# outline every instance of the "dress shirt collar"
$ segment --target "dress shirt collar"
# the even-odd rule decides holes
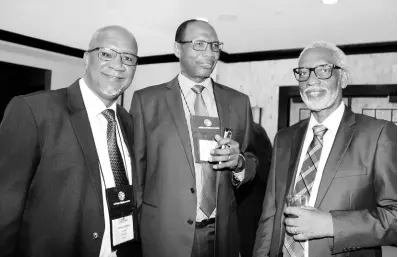
[[[338,108],[325,119],[321,124],[325,126],[328,130],[329,131],[333,131],[333,134],[336,134],[337,131],[344,113],[345,107],[344,102],[342,101]],[[318,125],[320,125],[319,124],[312,113],[311,115],[308,128],[308,129],[312,131],[313,126]]]
[[[116,105],[116,101],[109,107],[107,108],[105,105],[93,91],[88,87],[83,78],[79,80],[79,82],[80,88],[87,112],[89,117],[97,117],[98,115],[102,115],[102,113],[105,109],[111,109],[115,111],[115,115],[117,118]]]
[[[190,92],[195,93],[190,89],[195,85],[201,85],[205,87],[204,91],[208,90],[207,91],[211,94],[209,95],[213,95],[213,91],[212,82],[211,78],[208,78],[203,81],[199,83],[197,83],[191,80],[185,76],[181,73],[179,73],[178,77],[178,81],[184,96],[187,96],[192,93]]]

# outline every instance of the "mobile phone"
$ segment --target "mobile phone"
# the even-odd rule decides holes
[[[224,138],[232,138],[232,132],[229,128],[225,128],[224,131],[223,139]],[[223,149],[227,148],[226,147],[226,145],[224,145],[220,148]],[[220,164],[222,164],[221,160],[219,163]]]

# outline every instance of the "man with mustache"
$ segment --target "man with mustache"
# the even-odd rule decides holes
[[[109,26],[100,29],[93,35],[88,49],[84,55],[85,72],[84,77],[76,81],[69,87],[53,91],[39,92],[13,98],[7,107],[0,129],[0,256],[27,256],[60,257],[81,256],[88,257],[129,256],[141,256],[137,226],[137,207],[140,202],[138,191],[138,178],[132,163],[133,127],[131,117],[126,110],[116,104],[117,98],[130,86],[136,70],[138,49],[135,37],[125,28],[118,26]]]
[[[253,154],[251,105],[248,96],[213,81],[210,76],[219,58],[222,45],[213,27],[207,22],[200,20],[189,20],[182,23],[177,30],[174,45],[175,54],[180,60],[181,72],[170,82],[136,91],[134,94],[130,111],[134,121],[134,146],[136,165],[143,191],[143,201],[141,213],[141,231],[144,257],[174,257],[178,256],[209,257],[233,257],[239,255],[239,246],[237,229],[236,204],[234,191],[254,177],[257,160]],[[224,128],[229,128],[232,132],[232,138],[222,138]],[[204,148],[209,150],[208,156],[203,158]],[[213,136],[209,131],[217,131]]]
[[[311,117],[278,132],[274,142],[271,169],[255,244],[253,256],[259,257],[268,256],[307,256],[311,257],[326,256],[381,256],[381,245],[396,245],[397,219],[397,162],[397,129],[394,123],[354,113],[342,102],[343,95],[342,91],[347,85],[349,78],[346,56],[337,46],[326,42],[314,42],[304,49],[299,58],[299,67],[293,70],[295,77],[299,82],[299,88],[302,99],[311,111]],[[305,195],[308,199],[307,207],[287,207],[285,197],[289,194]]]

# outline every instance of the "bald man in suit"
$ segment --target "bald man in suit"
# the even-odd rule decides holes
[[[122,198],[129,202],[125,210],[129,213],[139,206],[138,177],[132,165],[133,124],[130,115],[116,103],[117,99],[131,84],[136,68],[138,47],[135,39],[131,32],[121,26],[107,26],[96,31],[91,40],[89,48],[84,55],[85,75],[67,88],[18,96],[12,99],[7,108],[0,129],[0,256],[23,256],[60,257],[80,256],[85,257],[132,256],[141,256],[141,250],[139,242],[131,240],[112,245],[112,236],[118,229],[112,230],[112,220],[121,221],[110,217],[113,202],[109,201],[109,190],[117,189],[118,183],[124,187]],[[123,225],[132,226],[128,221]],[[137,233],[134,238],[140,239]],[[119,201],[119,205],[125,204]]]
[[[252,114],[248,96],[214,81],[209,77],[219,58],[222,44],[219,40],[213,27],[205,21],[189,20],[180,25],[176,32],[175,53],[180,61],[181,73],[172,80],[166,83],[142,89],[135,92],[132,100],[131,111],[134,121],[134,150],[143,194],[141,226],[143,251],[145,257],[213,257],[237,257],[239,253],[239,236],[237,230],[236,203],[234,191],[254,177],[257,160],[253,153]],[[194,155],[193,122],[197,116],[207,117],[197,113],[206,108],[208,115],[207,120],[219,121],[219,126],[214,127],[217,134],[207,140],[216,144],[210,153],[211,157],[198,164],[198,157]],[[206,191],[207,175],[213,176],[214,190],[210,193],[214,206],[208,213],[203,205]],[[232,130],[232,138],[221,138],[224,127]],[[201,126],[209,126],[209,121]],[[209,168],[203,170],[203,164]],[[207,107],[202,109],[197,106]]]

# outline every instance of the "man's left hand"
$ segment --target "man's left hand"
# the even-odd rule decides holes
[[[229,138],[222,138],[219,134],[214,137],[218,144],[216,149],[211,150],[210,155],[209,162],[214,163],[213,168],[217,170],[222,169],[234,169],[238,166],[239,162],[239,156],[240,152],[239,143]],[[224,149],[220,149],[225,145],[226,146]],[[218,163],[221,162],[221,164]]]
[[[287,207],[284,212],[288,216],[285,220],[286,230],[291,234],[295,240],[306,240],[316,238],[333,237],[333,222],[331,214],[328,212],[323,212],[311,207]]]

